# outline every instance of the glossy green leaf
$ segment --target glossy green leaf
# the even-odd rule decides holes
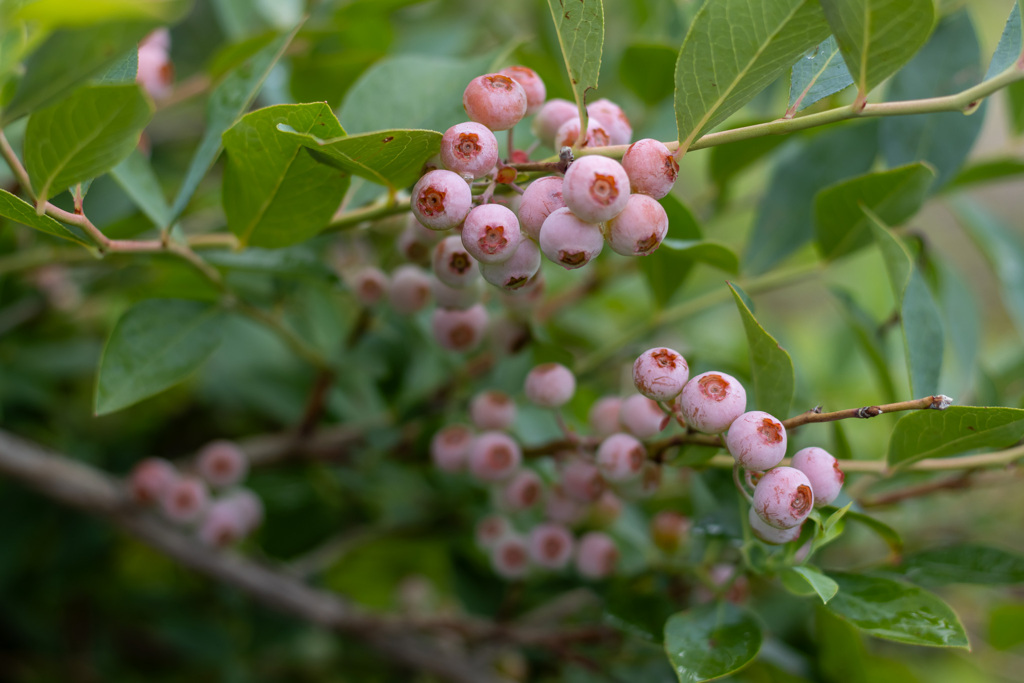
[[[999,449],[1011,446],[1024,436],[1024,409],[993,407],[952,406],[944,410],[923,410],[909,413],[899,420],[890,435],[887,462],[890,467],[901,467],[926,458],[940,458],[958,455],[971,450],[983,448]]]
[[[907,63],[927,41],[935,20],[933,0],[820,0],[829,24],[837,40],[844,60],[857,86],[861,98]]]
[[[814,237],[813,198],[818,191],[851,176],[866,172],[872,167],[877,153],[877,122],[866,123],[827,130],[807,140],[800,140],[782,150],[768,185],[758,206],[756,220],[744,255],[745,273],[762,274],[809,242]]]
[[[880,324],[876,321],[857,303],[848,291],[832,287],[831,292],[840,305],[840,310],[859,347],[870,364],[878,381],[882,394],[887,402],[893,402],[897,400],[895,387],[886,354],[886,347],[880,332]]]
[[[619,68],[620,81],[647,105],[655,105],[673,93],[674,74],[677,57],[677,49],[666,45],[649,43],[635,43],[627,46],[623,52]]]
[[[639,267],[657,304],[663,307],[683,284],[695,263],[694,259],[685,252],[669,248],[660,248],[651,254],[640,259]],[[659,200],[665,209],[669,219],[669,242],[702,240],[702,232],[691,211],[672,193]]]
[[[998,44],[985,75],[985,81],[1007,70],[1016,64],[1024,52],[1024,26],[1018,1],[1014,3]]]
[[[788,113],[795,113],[815,103],[852,85],[853,79],[840,54],[839,48],[834,36],[830,36],[809,53],[802,56],[792,68],[789,105]]]
[[[975,544],[961,544],[953,546],[927,550],[905,557],[899,568],[909,579],[916,582],[937,585],[960,583],[984,585],[1016,585],[1024,583],[1024,556],[994,547]]]
[[[0,189],[0,216],[14,221],[45,233],[87,246],[91,246],[92,242],[76,226],[65,226],[47,215],[38,215],[34,207],[5,190]]]
[[[816,0],[717,0],[705,3],[692,22],[680,51],[676,69],[675,110],[680,147],[686,150],[693,141],[719,124],[749,101],[793,65],[799,57],[825,39],[829,32],[820,6]]]
[[[570,82],[582,120],[586,122],[587,116],[585,105],[588,91],[597,89],[604,41],[604,12],[602,0],[547,0]]]
[[[752,614],[728,601],[697,606],[671,616],[664,626],[664,646],[671,665],[681,683],[694,683],[716,679],[737,671],[752,661],[760,649],[762,638],[760,626]]]
[[[13,18],[32,21],[51,26],[74,26],[91,27],[104,22],[139,20],[149,20],[159,24],[174,24],[184,16],[193,4],[191,0],[91,0],[87,2],[76,0],[32,0],[22,3]]]
[[[794,391],[795,378],[793,365],[790,355],[778,343],[758,322],[741,296],[741,291],[738,286],[730,283],[729,286],[733,294],[742,319],[750,350],[753,381],[753,395],[756,408],[771,414],[784,417],[788,415]]]
[[[170,221],[170,207],[149,161],[141,152],[135,150],[127,157],[111,170],[110,174],[125,192],[156,226],[166,226]]]
[[[898,556],[902,553],[903,545],[903,541],[898,532],[888,525],[866,514],[852,510],[849,510],[843,518],[866,527],[876,534],[879,538],[885,542],[894,556]]]
[[[128,156],[137,145],[142,131],[153,113],[153,105],[135,83],[123,85],[89,85],[74,91],[68,98],[36,112],[29,119],[25,134],[25,165],[38,197],[46,200],[73,185],[104,173]]]
[[[229,229],[238,236],[242,245],[281,247],[301,242],[319,233],[327,224],[343,198],[350,179],[348,174],[318,162],[294,136],[281,134],[277,127],[282,124],[299,133],[322,131],[331,138],[345,135],[333,113],[325,103],[278,105],[257,110],[245,116],[223,135],[227,159],[223,187],[224,208]]]
[[[967,636],[957,616],[950,607],[937,596],[916,586],[892,579],[837,572],[831,576],[839,586],[839,591],[826,607],[870,635],[907,644],[946,647],[969,648]]]
[[[192,158],[185,177],[172,205],[170,223],[178,218],[186,207],[202,179],[213,165],[222,148],[222,134],[227,130],[246,112],[260,90],[271,70],[282,56],[298,29],[289,34],[280,36],[255,53],[250,58],[230,72],[212,92],[206,106],[206,129]]]
[[[286,124],[278,124],[278,131],[314,153],[314,158],[351,174],[394,188],[401,188],[412,184],[420,177],[424,163],[439,151],[442,135],[438,132],[426,130],[388,130],[349,136],[323,138],[317,135],[318,128],[302,133],[288,128]]]
[[[959,172],[975,142],[982,126],[986,105],[982,103],[969,117],[958,111],[914,116],[886,117],[880,122],[880,143],[883,155],[888,165],[894,167],[917,161],[926,161],[937,170],[937,179],[933,191],[943,186]],[[931,39],[913,60],[894,76],[888,86],[887,98],[891,100],[907,100],[948,95],[975,85],[981,80],[982,68],[978,39],[968,11],[964,9],[946,17],[939,23]]]
[[[187,378],[219,345],[223,314],[219,308],[202,302],[170,299],[149,299],[131,308],[120,318],[107,342],[100,364],[95,397],[95,414],[100,415],[122,409],[163,391]]]
[[[823,573],[809,566],[794,566],[787,571],[797,576],[809,586],[813,592],[821,598],[822,602],[826,604],[835,596],[839,589],[838,584],[833,580]]]
[[[976,185],[1016,179],[1024,173],[1024,162],[1011,158],[998,158],[969,165],[961,170],[945,187],[944,191],[957,191],[966,187]]]
[[[862,175],[823,189],[814,197],[815,219],[818,250],[824,259],[833,260],[849,254],[871,244],[873,239],[871,220],[860,208],[867,208],[887,224],[900,225],[916,214],[921,207],[935,176],[934,171],[925,164],[915,163],[900,168]]]

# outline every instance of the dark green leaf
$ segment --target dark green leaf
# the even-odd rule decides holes
[[[963,544],[949,547],[928,550],[914,554],[904,559],[899,568],[910,580],[931,585],[958,583],[985,585],[1015,585],[1024,583],[1024,556],[993,547],[974,544]]]
[[[694,261],[688,254],[676,250],[660,248],[653,253],[639,260],[639,267],[658,306],[664,306],[681,286],[694,265]],[[689,209],[672,193],[659,200],[669,217],[669,234],[672,240],[699,240],[703,237],[700,228]]]
[[[634,43],[625,48],[619,68],[619,76],[622,83],[646,104],[654,106],[673,93],[673,81],[677,55],[677,50],[665,44]]]
[[[808,566],[795,566],[788,570],[799,577],[821,598],[822,602],[826,604],[835,596],[839,589],[838,584],[822,572]]]
[[[982,448],[1005,448],[1014,444],[1024,436],[1024,409],[993,407],[952,406],[944,410],[921,410],[907,414],[898,421],[890,437],[887,459],[889,467],[902,467],[925,458],[940,458],[954,456],[970,450]]]
[[[720,678],[736,671],[748,664],[758,653],[762,640],[761,630],[755,618],[747,611],[729,602],[722,602],[698,606],[670,617],[664,626],[664,646],[672,667],[681,683],[696,683]]]
[[[95,414],[100,415],[122,409],[163,391],[187,378],[218,346],[223,318],[220,308],[202,302],[168,299],[150,299],[130,309],[120,318],[109,339],[101,359],[95,397]]]
[[[602,0],[547,0],[550,10],[570,81],[582,120],[586,121],[587,117],[585,103],[588,91],[597,89],[604,41],[604,12]]]
[[[999,42],[991,60],[989,67],[985,75],[985,81],[1001,73],[1014,66],[1020,58],[1024,49],[1024,27],[1018,1],[1014,5],[1008,18]]]
[[[750,350],[753,380],[754,403],[758,409],[783,418],[788,415],[794,391],[795,378],[793,365],[790,355],[778,343],[758,322],[741,296],[738,286],[730,283],[730,288],[733,294],[742,319]]]
[[[839,592],[828,604],[828,609],[869,634],[881,638],[914,645],[969,648],[967,636],[958,618],[951,608],[937,596],[916,586],[887,578],[844,573],[831,575],[839,587]]]
[[[973,164],[963,169],[945,186],[944,190],[948,191],[961,189],[968,186],[996,181],[1011,180],[1024,174],[1024,162],[1011,158],[1000,158]]]
[[[792,72],[788,115],[797,112],[822,99],[840,91],[853,84],[853,80],[842,58],[834,36],[830,36],[809,53],[802,56],[793,67]]]
[[[34,207],[7,191],[0,189],[0,216],[12,220],[45,233],[91,247],[92,243],[76,226],[65,226],[47,215],[38,215]]]
[[[110,171],[110,174],[125,192],[156,226],[166,226],[170,221],[170,208],[157,178],[148,160],[136,149],[127,157]]]

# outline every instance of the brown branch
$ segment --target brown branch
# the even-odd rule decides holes
[[[931,494],[939,491],[969,488],[973,482],[974,470],[968,470],[956,475],[892,491],[859,501],[863,508],[880,507]]]
[[[943,395],[935,395],[913,400],[875,406],[868,406],[825,413],[816,408],[783,421],[785,429],[790,430],[805,424],[837,421],[851,418],[866,419],[888,413],[904,411],[928,409],[943,410],[952,404],[953,399]]]

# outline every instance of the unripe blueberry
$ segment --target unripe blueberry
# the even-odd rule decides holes
[[[471,351],[478,347],[483,339],[487,328],[488,316],[486,309],[482,304],[477,304],[467,309],[451,309],[437,308],[433,311],[431,322],[434,337],[440,346],[451,351],[466,352]]]
[[[599,438],[604,438],[614,433],[621,431],[620,414],[622,399],[616,396],[605,396],[598,400],[592,405],[588,414],[588,423],[594,435]]]
[[[152,31],[143,38],[140,42],[140,47],[155,47],[165,52],[169,51],[171,43],[170,30],[166,27],[161,27]]]
[[[596,466],[584,460],[574,459],[568,462],[563,469],[561,475],[562,490],[570,497],[581,502],[592,502],[598,499],[606,488],[604,480]]]
[[[231,486],[240,482],[248,472],[248,461],[244,453],[235,443],[225,440],[217,440],[206,445],[199,451],[197,465],[199,473],[208,484],[216,488]]]
[[[568,495],[562,485],[556,483],[549,491],[545,504],[545,515],[548,520],[563,524],[571,525],[580,521],[584,516],[586,512],[584,505]]]
[[[528,105],[527,94],[523,87],[513,79],[503,74],[487,74],[473,79],[464,91],[463,100],[464,109],[471,120],[482,124],[493,131],[507,130],[515,126],[525,115]]]
[[[389,284],[387,275],[379,268],[372,266],[364,266],[354,273],[351,278],[351,287],[354,294],[359,303],[364,306],[371,306],[377,303],[386,296]]]
[[[599,121],[608,132],[610,137],[610,145],[621,145],[628,144],[632,137],[632,128],[630,122],[621,108],[610,100],[603,98],[587,105],[588,116]]]
[[[546,95],[546,88],[544,82],[535,71],[527,67],[517,65],[502,69],[499,73],[508,76],[521,85],[527,95],[527,115],[535,113],[545,103]]]
[[[563,178],[555,176],[545,176],[534,181],[527,186],[521,198],[518,214],[521,230],[527,234],[535,240],[539,240],[540,231],[545,219],[554,211],[566,206],[562,196]]]
[[[169,56],[170,37],[166,29],[158,29],[145,38],[139,46],[136,79],[149,95],[155,99],[163,98],[171,92],[174,76],[174,68]]]
[[[499,156],[497,141],[492,131],[485,126],[475,122],[464,122],[450,127],[444,134],[441,141],[440,158],[446,168],[466,178],[476,178],[486,175],[494,168]]]
[[[800,524],[786,529],[779,529],[769,525],[757,514],[755,509],[751,507],[748,514],[748,518],[751,530],[758,539],[766,543],[773,545],[779,545],[794,541],[798,539],[800,535],[802,526]]]
[[[690,528],[690,520],[679,512],[668,510],[659,511],[652,519],[650,526],[652,540],[656,546],[665,552],[670,554],[676,552]]]
[[[429,301],[431,292],[431,277],[419,267],[411,264],[404,264],[395,269],[392,273],[388,289],[388,300],[393,309],[402,314],[411,314],[424,308]]]
[[[757,484],[754,491],[752,505],[758,516],[770,526],[780,529],[787,529],[797,526],[807,518],[813,508],[814,499],[810,481],[801,471],[791,467],[777,467],[767,471]]]
[[[512,533],[512,527],[508,520],[500,515],[493,514],[482,518],[478,521],[475,527],[475,539],[478,547],[484,550],[493,548],[497,541],[506,535]]]
[[[601,223],[609,220],[617,215],[624,209],[629,198],[629,178],[619,162],[609,158],[600,156],[585,156],[571,163],[564,176],[563,189],[563,198],[568,208],[581,220],[593,223]]]
[[[574,269],[584,266],[599,255],[604,245],[604,238],[598,225],[584,221],[571,212],[569,208],[562,208],[554,211],[546,218],[541,228],[539,242],[541,251],[550,260],[567,269]]]
[[[681,392],[689,377],[689,369],[685,358],[675,350],[663,347],[656,347],[643,352],[635,361],[633,367],[633,381],[636,388],[640,393],[655,401],[671,401]]]
[[[792,466],[805,474],[810,482],[814,497],[814,507],[821,507],[831,504],[838,496],[842,488],[845,478],[836,458],[822,448],[816,447],[808,447],[795,452],[792,461]]]
[[[640,140],[629,146],[622,159],[622,164],[629,177],[632,191],[658,199],[667,195],[673,186],[678,176],[679,167],[674,156],[662,142],[649,138]]]
[[[525,510],[540,502],[543,494],[543,485],[539,476],[531,470],[524,469],[514,475],[504,487],[502,491],[502,503],[508,510]]]
[[[178,478],[178,473],[173,464],[163,458],[150,457],[139,461],[130,472],[128,479],[129,490],[132,498],[137,503],[146,505],[158,503],[161,499],[164,493]]]
[[[201,479],[190,476],[185,476],[175,480],[172,484],[165,489],[160,501],[162,511],[170,520],[185,524],[191,523],[200,519],[207,508],[209,497],[206,485]]]
[[[452,287],[466,287],[479,277],[479,270],[477,262],[470,254],[463,244],[460,235],[450,235],[437,244],[434,251],[432,263],[435,276],[444,283]]]
[[[570,400],[575,392],[575,378],[571,370],[561,364],[551,362],[542,364],[533,368],[527,375],[524,385],[524,389],[527,399],[536,405],[547,408],[556,408],[562,406]]]
[[[490,264],[486,263],[480,263],[480,273],[484,280],[493,285],[508,291],[522,290],[526,286],[532,277],[538,273],[541,263],[541,251],[535,242],[522,235],[517,246],[509,259],[499,263]]]
[[[563,147],[575,147],[580,134],[581,120],[577,115],[563,123],[556,132],[552,145],[554,149],[559,150]],[[591,118],[587,124],[587,132],[581,147],[600,147],[609,145],[611,138],[609,133],[603,125],[595,119]]]
[[[640,475],[647,457],[647,451],[641,442],[632,435],[624,433],[616,433],[608,437],[601,442],[596,452],[596,465],[605,479],[615,482],[626,481]]]
[[[430,442],[430,455],[435,466],[444,471],[453,472],[462,470],[465,466],[474,438],[473,432],[468,426],[460,424],[453,424],[445,427],[436,432]]]
[[[630,194],[625,207],[620,213],[605,224],[604,233],[611,249],[617,253],[626,256],[643,256],[651,254],[658,249],[667,234],[669,223],[667,213],[658,201],[648,196],[640,194]]]
[[[602,526],[608,526],[615,522],[621,514],[623,505],[619,497],[611,491],[605,490],[598,499],[592,506],[592,518],[595,524]]]
[[[226,547],[236,542],[245,536],[244,523],[238,508],[228,501],[220,500],[210,505],[209,509],[199,525],[198,534],[201,541],[207,545],[217,547]]]
[[[619,551],[614,541],[606,533],[593,531],[585,534],[579,539],[576,550],[575,565],[579,574],[586,578],[595,580],[605,578],[614,572],[619,556]]]
[[[496,390],[488,390],[477,393],[471,400],[469,408],[471,418],[475,426],[482,430],[508,430],[512,425],[516,416],[516,406],[513,400],[506,393]]]
[[[480,480],[486,482],[507,480],[519,469],[522,459],[522,453],[519,445],[513,438],[504,433],[496,431],[489,431],[481,434],[474,439],[470,449],[468,462],[470,471]]]
[[[704,433],[719,433],[727,429],[730,424],[746,410],[746,394],[742,385],[733,377],[727,374],[715,371],[709,371],[696,376],[689,380],[676,400],[676,404],[686,423],[691,428]]]
[[[529,552],[526,540],[516,534],[510,533],[498,539],[491,549],[491,560],[494,571],[504,579],[517,579],[526,576],[530,569]]]
[[[431,291],[438,306],[444,308],[465,310],[481,302],[481,288],[477,279],[462,287],[452,287],[434,276],[431,280]]]
[[[242,535],[247,535],[256,529],[262,524],[264,517],[264,507],[261,499],[252,491],[246,488],[236,488],[219,500],[222,504],[231,506],[236,510],[242,523]]]
[[[543,143],[551,144],[560,127],[567,121],[579,115],[577,105],[567,100],[559,98],[554,98],[545,102],[537,112],[532,124],[532,130],[536,138]]]
[[[461,233],[462,244],[471,255],[481,263],[495,264],[508,260],[514,253],[520,242],[520,226],[516,215],[509,209],[497,204],[484,204],[471,210],[465,220]]]
[[[542,523],[531,529],[528,540],[530,558],[534,564],[549,569],[558,570],[567,566],[572,557],[574,546],[573,536],[569,529],[560,524],[550,523]]]
[[[784,426],[778,419],[762,411],[750,411],[741,415],[732,422],[725,437],[726,446],[740,466],[748,470],[763,471],[777,466],[785,456],[787,441],[787,434]]]
[[[453,172],[445,170],[433,170],[423,175],[414,186],[411,195],[411,209],[421,224],[435,230],[444,230],[456,227],[461,224],[472,207],[473,199],[470,187],[464,178]]]
[[[620,422],[625,429],[639,439],[645,439],[653,437],[665,429],[670,420],[670,416],[663,411],[657,403],[640,394],[634,394],[622,401],[619,418]]]

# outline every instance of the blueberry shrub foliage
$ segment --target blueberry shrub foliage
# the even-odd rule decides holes
[[[1018,3],[1007,0],[524,0],[517,2],[382,0],[0,0],[0,679],[11,681],[707,681],[1018,681],[1024,645],[1024,549],[1016,463],[1024,457],[1024,230],[1020,200],[1024,122],[1024,25]]]

